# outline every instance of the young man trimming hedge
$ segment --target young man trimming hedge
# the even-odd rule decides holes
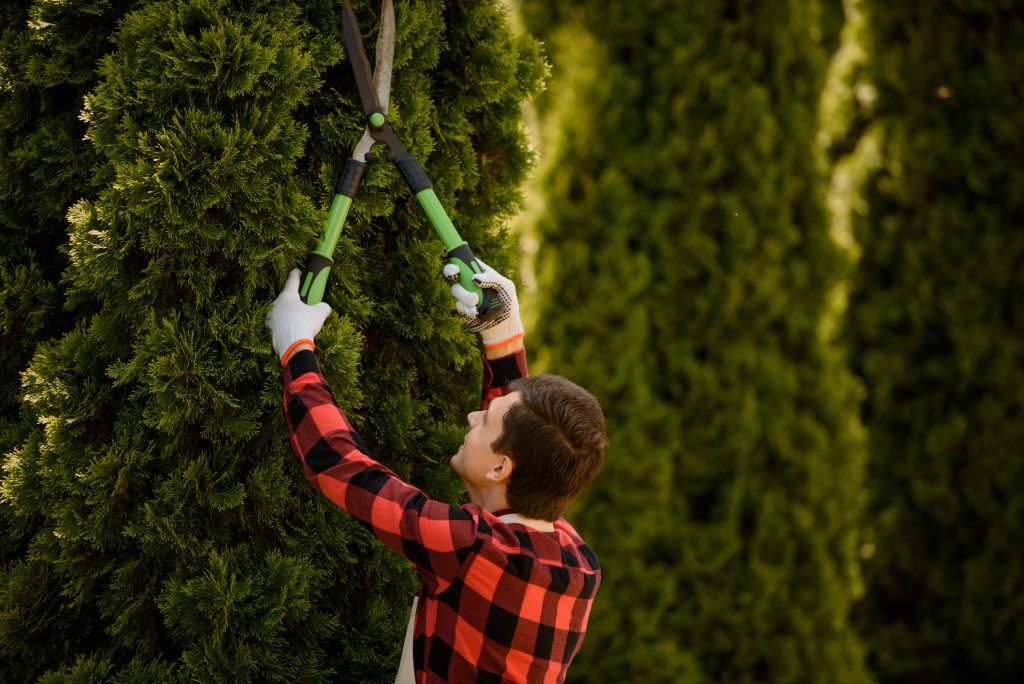
[[[450,463],[468,490],[470,503],[459,507],[432,500],[372,458],[332,396],[315,359],[313,341],[332,309],[325,303],[308,306],[299,299],[299,270],[292,272],[267,321],[284,370],[284,406],[292,444],[311,483],[333,502],[367,525],[379,539],[413,563],[423,583],[414,602],[396,682],[562,682],[583,638],[601,574],[596,556],[561,515],[566,507],[593,480],[601,466],[606,439],[603,414],[594,396],[571,382],[554,374],[528,377],[521,318],[514,283],[488,267],[473,279],[483,288],[493,288],[507,306],[496,320],[481,322],[473,305],[477,299],[458,284],[451,287],[458,311],[484,343],[484,366],[481,410],[468,414],[468,433]]]

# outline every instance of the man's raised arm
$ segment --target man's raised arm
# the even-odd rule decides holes
[[[504,306],[498,315],[488,320],[480,320],[476,307],[477,295],[469,292],[458,282],[459,268],[449,264],[444,269],[444,275],[452,283],[451,290],[456,302],[455,307],[470,329],[480,333],[484,349],[484,365],[482,383],[481,407],[486,408],[493,399],[508,394],[508,385],[514,380],[528,375],[524,343],[524,329],[521,319],[517,294],[514,283],[478,259],[483,271],[472,278],[481,288],[493,289]]]

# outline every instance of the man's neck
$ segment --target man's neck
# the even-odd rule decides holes
[[[554,526],[550,521],[527,518],[513,511],[508,503],[505,487],[495,487],[482,490],[477,489],[469,491],[471,502],[498,516],[505,522],[522,524],[541,531],[554,531]]]
[[[555,530],[554,526],[552,522],[544,520],[526,518],[514,512],[506,512],[498,517],[505,523],[516,523],[524,525],[543,532],[550,532]]]
[[[471,502],[491,512],[501,511],[510,509],[505,492],[505,487],[491,487],[484,489],[469,488],[467,485],[467,488]]]

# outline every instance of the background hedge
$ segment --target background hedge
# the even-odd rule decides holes
[[[855,588],[856,535],[862,500],[863,448],[857,425],[858,394],[832,338],[837,319],[831,296],[849,264],[832,240],[825,200],[827,173],[816,147],[819,97],[839,24],[819,3],[636,2],[524,3],[524,16],[548,36],[554,71],[544,111],[544,211],[538,223],[538,288],[543,292],[537,318],[543,369],[566,375],[592,390],[605,407],[611,441],[604,473],[571,513],[603,562],[604,580],[573,681],[688,682],[868,682],[859,642],[847,619]]]
[[[851,348],[851,364],[868,391],[863,416],[870,435],[868,530],[872,534],[865,549],[866,595],[855,614],[869,650],[871,666],[882,683],[1013,682],[1024,676],[1024,565],[1019,549],[1024,530],[1024,299],[1024,169],[1019,161],[1024,150],[1024,95],[1019,72],[1024,59],[1024,18],[1013,2],[919,3],[868,1],[854,5],[861,24],[851,36],[864,58],[850,71],[859,101],[843,110],[852,122],[857,147],[842,163],[855,181],[849,221],[861,255],[852,279],[846,337]]]

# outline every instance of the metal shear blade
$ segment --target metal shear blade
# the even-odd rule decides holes
[[[365,86],[369,69],[355,17],[348,0],[345,0],[343,9],[345,13],[345,32],[349,56],[353,63],[364,111],[378,109],[386,117],[388,112],[394,52],[395,32],[395,14],[392,0],[383,0],[381,14],[381,23],[377,41],[374,70],[369,82],[372,86],[370,97],[371,101],[367,102]],[[358,161],[366,161],[366,156],[376,142],[368,125],[360,139],[353,149],[352,158]]]

